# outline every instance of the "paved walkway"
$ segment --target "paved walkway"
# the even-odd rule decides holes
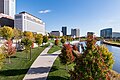
[[[37,58],[32,65],[23,79],[24,80],[46,80],[49,72],[56,58],[57,58],[58,54],[60,54],[60,50],[56,52],[55,52],[52,54],[47,54],[48,50],[52,47],[52,44],[50,44],[50,46],[45,49]]]

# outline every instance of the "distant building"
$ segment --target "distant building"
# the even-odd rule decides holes
[[[107,38],[112,38],[112,28],[108,28],[106,29],[102,29],[100,32],[100,37]]]
[[[20,13],[15,15],[15,17],[14,26],[19,29],[23,31],[23,32],[26,31],[30,31],[35,33],[39,33],[45,35],[45,23],[40,19],[26,12],[22,12]]]
[[[87,32],[87,35],[94,35],[96,33],[92,32]]]
[[[63,36],[67,35],[67,27],[62,27],[62,30]]]
[[[52,31],[51,30],[50,35],[59,36],[63,36],[62,32],[58,31]]]
[[[80,30],[78,29],[71,29],[71,36],[74,37],[80,37]]]
[[[14,20],[14,16],[16,11],[16,0],[0,0],[0,13],[1,13],[11,16]]]
[[[120,32],[112,32],[112,37],[115,38],[120,38]]]

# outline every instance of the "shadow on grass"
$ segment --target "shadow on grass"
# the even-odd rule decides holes
[[[54,71],[58,70],[57,66],[53,66],[50,71],[50,72],[54,72]]]
[[[12,69],[10,70],[1,70],[0,72],[0,76],[14,76],[18,75],[25,74],[27,73],[28,69]]]
[[[68,80],[70,79],[66,77],[66,78],[58,76],[49,76],[48,78],[46,77],[37,78],[31,79],[25,79],[28,80]]]

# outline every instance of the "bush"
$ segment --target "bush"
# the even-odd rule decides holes
[[[96,41],[93,36],[88,36],[87,38],[86,47],[85,47],[82,55],[81,53],[81,56],[75,58],[77,58],[75,62],[74,70],[69,72],[71,75],[71,79],[74,80],[110,80],[110,78],[109,73],[113,65],[114,60],[113,62],[113,60],[112,53],[109,52],[107,48],[103,46],[99,46],[95,44],[96,42]]]
[[[0,70],[2,68],[3,64],[3,62],[5,58],[4,52],[0,46]]]
[[[66,40],[64,39],[66,38],[62,38],[61,41],[62,44],[64,44]]]
[[[49,42],[48,41],[48,37],[47,36],[43,36],[43,43]]]
[[[78,49],[76,45],[73,45],[73,50],[78,51]]]
[[[37,34],[35,37],[35,41],[38,45],[39,47],[41,45],[43,41],[43,37],[42,34]]]
[[[64,44],[62,50],[61,49],[61,54],[59,55],[61,63],[64,65],[67,64],[71,64],[75,59],[72,53],[72,46],[71,48],[70,44]]]
[[[59,40],[57,38],[55,41],[55,45],[59,46],[57,45],[59,45]]]

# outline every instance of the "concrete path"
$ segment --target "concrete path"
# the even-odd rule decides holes
[[[32,65],[23,79],[24,80],[46,80],[50,70],[54,62],[58,55],[59,53],[60,55],[60,50],[56,52],[55,52],[52,54],[47,54],[48,50],[52,47],[52,44],[50,44],[50,46],[45,49],[37,58]]]

